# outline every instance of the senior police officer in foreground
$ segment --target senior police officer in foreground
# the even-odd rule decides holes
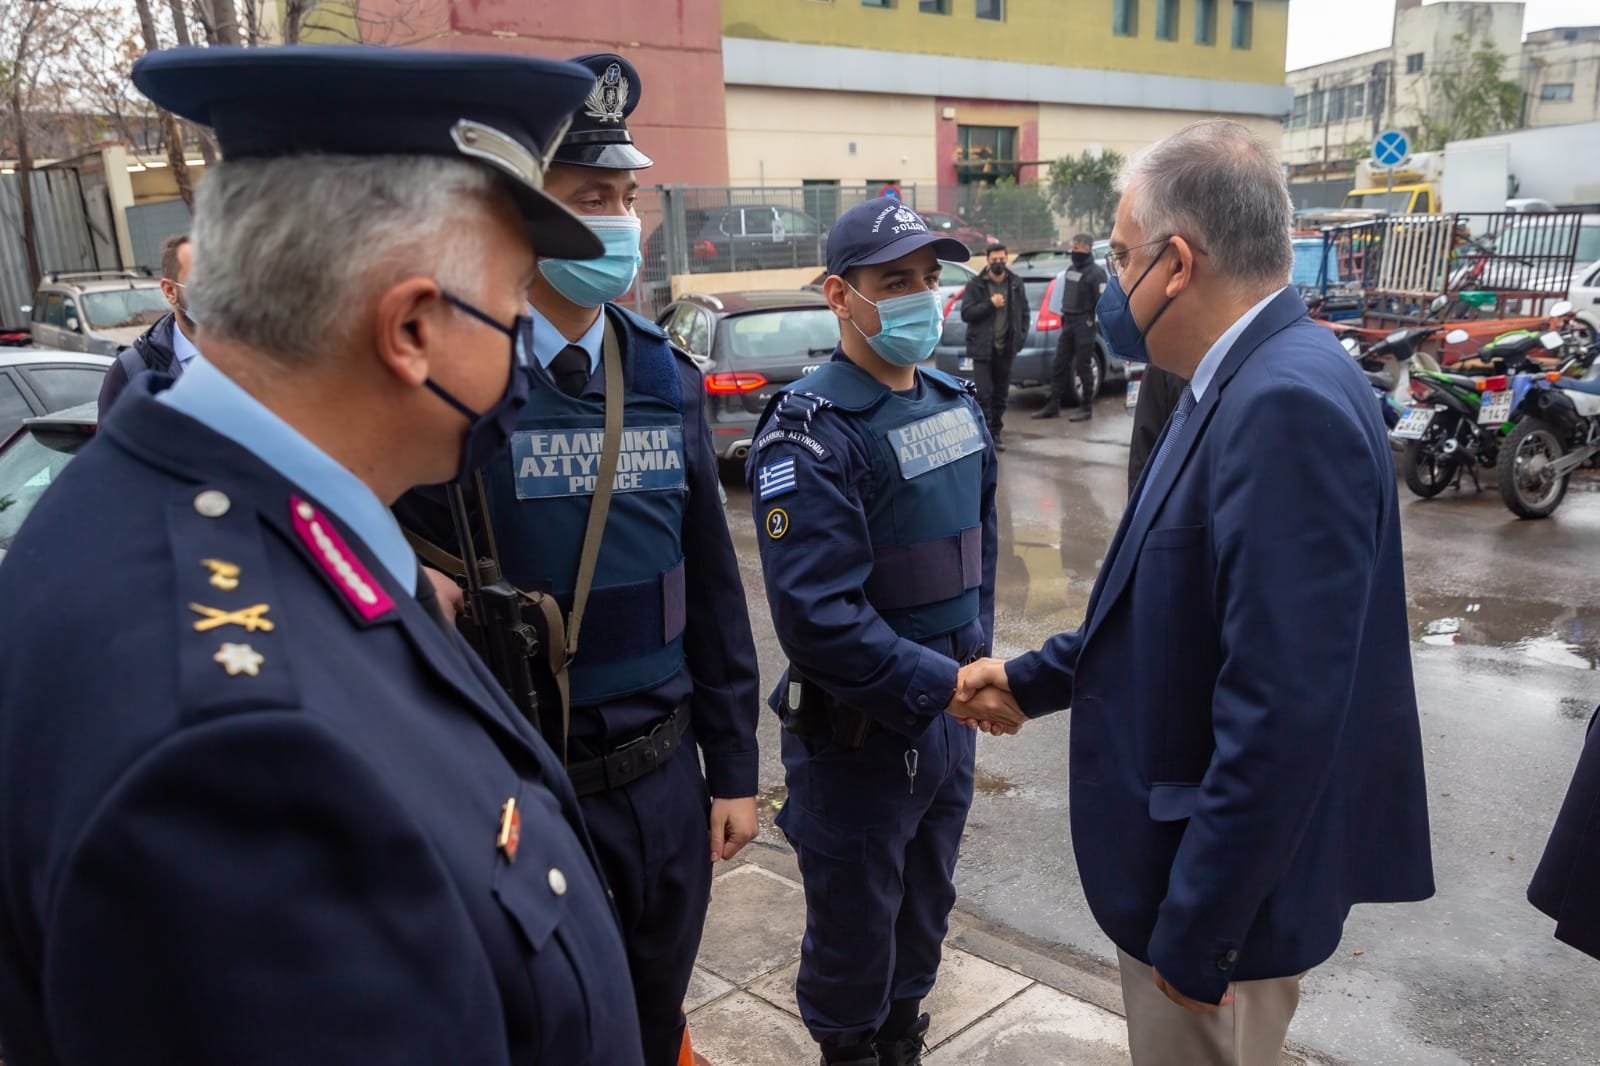
[[[535,657],[541,724],[555,748],[568,752],[570,774],[620,913],[648,1066],[673,1066],[683,1040],[683,1005],[709,905],[712,863],[733,857],[757,833],[757,725],[760,691],[746,601],[720,495],[700,372],[656,325],[612,303],[631,289],[641,258],[636,171],[653,163],[633,142],[625,120],[641,100],[642,80],[629,61],[611,53],[577,57],[592,74],[592,88],[545,175],[544,190],[579,216],[607,248],[600,259],[542,258],[528,293],[533,321],[528,400],[510,442],[485,468],[489,514],[504,573],[514,586],[555,600],[524,612],[547,646],[575,654],[564,678],[555,677],[546,656]],[[409,521],[458,554],[447,516],[427,516],[418,493],[402,509]],[[620,431],[609,495],[597,491],[605,465],[607,412],[614,404]],[[569,688],[572,735],[562,736],[561,681]],[[595,553],[587,598],[581,599],[586,548]]]
[[[461,642],[416,600],[417,564],[386,506],[413,484],[444,481],[494,453],[525,396],[523,295],[539,251],[576,258],[599,253],[599,242],[538,188],[544,157],[593,79],[570,63],[362,48],[203,49],[153,54],[134,65],[134,83],[160,106],[215,129],[228,161],[211,169],[197,196],[191,293],[205,350],[179,381],[142,375],[18,536],[0,579],[0,1013],[0,1034],[11,1066],[64,1063],[582,1063],[634,1066],[642,1062],[622,943],[566,775]]]
[[[952,876],[973,789],[974,735],[943,712],[953,697],[959,665],[991,646],[996,545],[994,450],[970,385],[917,364],[929,357],[940,333],[939,259],[965,260],[961,243],[935,235],[900,202],[879,198],[845,212],[829,233],[825,295],[841,326],[841,342],[831,361],[776,396],[762,417],[747,468],[769,602],[778,638],[792,665],[771,700],[785,724],[781,745],[789,793],[777,823],[795,847],[806,892],[808,920],[796,990],[803,1020],[828,1063],[916,1064],[930,1020],[919,1008],[934,982],[955,891]]]

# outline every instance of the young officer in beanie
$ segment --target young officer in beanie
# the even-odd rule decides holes
[[[970,385],[918,364],[929,357],[940,334],[939,259],[965,260],[963,245],[930,233],[918,215],[895,200],[879,198],[845,212],[829,233],[824,293],[841,326],[841,343],[828,364],[778,393],[762,417],[747,468],[769,605],[790,668],[770,700],[784,722],[782,753],[789,792],[778,823],[796,850],[807,897],[807,926],[796,989],[802,1017],[827,1063],[916,1064],[930,1020],[919,1007],[934,982],[955,892],[952,875],[973,789],[974,734],[946,714],[960,666],[991,645],[995,558],[995,454]]]
[[[529,291],[532,322],[529,399],[509,444],[484,469],[491,521],[506,579],[521,589],[552,594],[568,626],[596,488],[598,451],[608,396],[620,393],[625,432],[575,656],[569,670],[571,738],[559,737],[561,694],[542,656],[535,660],[545,734],[568,751],[570,774],[622,919],[647,1066],[673,1066],[683,1041],[683,1003],[704,928],[713,862],[730,859],[756,835],[758,672],[744,592],[721,500],[700,372],[657,326],[613,303],[631,289],[641,260],[635,172],[653,164],[633,143],[625,120],[641,100],[641,76],[627,60],[611,53],[576,57],[595,80],[545,175],[543,190],[582,218],[607,249],[599,259],[542,258]],[[530,607],[524,614],[548,645],[562,646],[563,634],[551,635],[543,613]],[[616,343],[622,377],[613,380],[602,364],[608,338]],[[447,520],[435,514],[426,526],[456,552]]]

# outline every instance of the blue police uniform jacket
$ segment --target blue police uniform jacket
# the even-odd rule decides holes
[[[836,350],[832,361],[775,395],[758,427],[747,469],[776,635],[793,665],[841,701],[894,731],[915,738],[947,707],[954,690],[959,661],[988,649],[992,642],[993,588],[997,552],[994,501],[996,473],[992,444],[969,385],[934,370],[918,369],[912,391],[892,392]],[[786,686],[781,683],[770,701],[777,707]]]
[[[1072,841],[1086,898],[1100,926],[1119,947],[1155,968],[1187,996],[1216,1004],[1231,982],[1303,973],[1333,954],[1353,903],[1422,900],[1433,892],[1426,790],[1410,656],[1398,501],[1389,442],[1364,380],[1326,331],[1309,320],[1297,292],[1287,288],[1265,305],[1228,351],[1159,469],[1148,464],[1096,581],[1082,627],[1008,663],[1008,682],[1023,711],[1033,716],[1071,705],[1070,806]]]
[[[656,325],[614,305],[604,307],[622,348],[625,431],[613,493],[576,657],[569,671],[573,709],[598,708],[601,716],[575,715],[572,729],[576,738],[601,728],[612,739],[636,733],[689,700],[711,795],[725,798],[755,795],[758,771],[755,736],[759,682],[746,600],[722,504],[700,373]],[[530,398],[510,443],[485,469],[490,514],[505,577],[520,588],[555,594],[564,614],[569,611],[600,460],[606,390],[611,387],[601,364],[577,398],[564,395],[547,369],[529,360]],[[401,510],[403,519],[438,543],[455,544],[446,513],[413,495]],[[540,669],[542,699],[552,704],[557,695]],[[530,607],[527,620],[540,628],[544,619]]]
[[[1600,724],[1600,709],[1589,723],[1584,747],[1562,807],[1527,893],[1533,905],[1557,921],[1555,936],[1560,940],[1600,960]]]
[[[142,376],[29,519],[0,572],[0,1039],[12,1064],[227,1062],[574,1063],[637,1066],[642,1058],[623,945],[564,772],[459,639],[438,624],[349,527],[253,453],[155,398],[168,378]]]

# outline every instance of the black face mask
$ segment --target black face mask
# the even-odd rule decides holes
[[[423,383],[441,399],[464,416],[468,424],[455,480],[463,481],[474,471],[485,465],[509,441],[519,413],[529,398],[529,381],[524,369],[527,361],[526,354],[531,348],[532,321],[529,315],[519,315],[509,327],[467,302],[445,291],[442,298],[469,315],[508,337],[510,353],[507,383],[500,398],[484,412],[474,411],[430,378]]]
[[[1006,265],[1003,262],[999,263],[991,263],[989,268],[991,273],[997,277],[1003,276],[1006,270]]]
[[[1081,268],[1087,265],[1091,258],[1091,253],[1078,251],[1075,250],[1070,252],[1070,258],[1074,266]]]

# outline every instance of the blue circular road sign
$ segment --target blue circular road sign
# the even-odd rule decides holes
[[[1409,153],[1409,145],[1407,137],[1401,130],[1389,129],[1380,134],[1374,144],[1373,154],[1375,162],[1380,166],[1390,168],[1398,166],[1405,160]]]

